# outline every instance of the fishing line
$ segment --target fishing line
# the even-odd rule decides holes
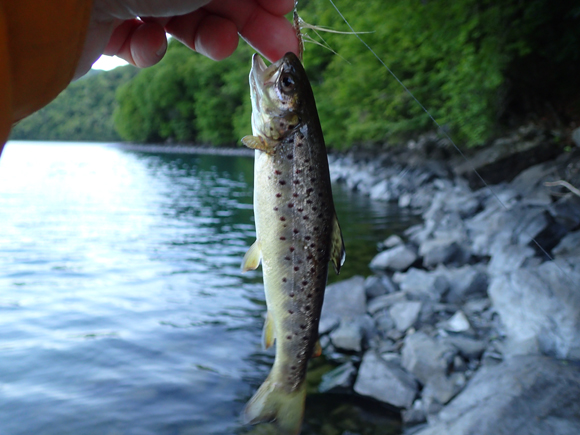
[[[461,150],[455,143],[449,134],[441,126],[428,110],[415,96],[397,76],[387,65],[382,59],[361,37],[354,29],[332,0],[328,0],[333,7],[351,31],[359,40],[375,57],[379,62],[391,75],[397,82],[411,97],[421,108],[438,128],[440,132],[444,135],[478,178],[482,182],[484,186],[506,211],[509,210],[507,206],[484,179]],[[536,239],[524,231],[522,233],[529,237],[547,258],[573,283],[572,278],[553,258],[539,243]]]

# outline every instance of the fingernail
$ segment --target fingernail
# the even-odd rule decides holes
[[[161,45],[159,49],[156,51],[156,55],[159,57],[163,57],[165,53],[167,50],[167,41],[165,40]]]

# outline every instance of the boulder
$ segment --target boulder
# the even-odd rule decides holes
[[[491,282],[489,292],[494,308],[500,316],[506,332],[508,340],[514,343],[536,342],[538,348],[544,353],[561,358],[580,359],[580,294],[577,287],[580,282],[580,271],[549,260],[536,268],[524,268],[494,277]],[[507,350],[515,346],[508,345]]]
[[[402,292],[396,292],[376,297],[368,303],[367,311],[372,315],[382,310],[389,308],[396,303],[407,301],[406,293]]]
[[[367,299],[372,299],[378,296],[390,293],[396,292],[398,288],[388,276],[382,276],[372,275],[367,277],[364,283],[364,287]]]
[[[405,331],[415,324],[418,319],[420,311],[421,311],[422,303],[418,301],[402,301],[394,304],[389,308],[389,313],[395,324],[395,326],[398,330],[403,332]]]
[[[346,280],[328,286],[325,292],[324,302],[321,315],[319,329],[319,333],[322,334],[329,332],[337,326],[343,318],[350,319],[366,315],[366,296],[364,286],[364,278],[361,276],[356,276]]]
[[[413,298],[424,300],[439,301],[444,293],[449,289],[449,285],[446,279],[433,272],[429,272],[415,268],[411,268],[405,273],[398,272],[393,275],[393,281],[398,284],[401,290]]]
[[[516,270],[523,266],[527,260],[531,258],[535,255],[535,251],[531,247],[518,245],[512,244],[514,245],[494,246],[491,258],[488,267],[488,271],[490,275],[496,275],[505,273]]]
[[[461,246],[454,237],[449,238],[442,238],[425,240],[421,245],[419,249],[419,255],[423,257],[423,265],[428,268],[441,264],[447,264],[456,263],[463,264],[469,259],[469,254],[464,252]]]
[[[580,225],[580,197],[572,193],[567,193],[567,194],[551,205],[549,209],[550,213],[554,218],[556,222],[560,224],[569,231],[578,228]]]
[[[371,269],[378,270],[391,270],[400,271],[405,270],[413,264],[417,259],[417,253],[413,247],[406,245],[399,245],[381,252],[376,256],[374,257],[369,266]]]
[[[456,352],[454,348],[448,344],[435,339],[420,331],[405,337],[404,344],[402,350],[402,365],[407,371],[415,376],[422,384],[426,384],[429,379],[434,376],[446,374]]]
[[[442,339],[445,343],[452,346],[458,350],[459,354],[468,360],[480,359],[488,344],[485,341],[458,334],[453,334],[447,336]]]
[[[448,291],[444,296],[444,300],[449,303],[458,304],[463,302],[475,296],[479,297],[483,297],[487,295],[488,277],[484,267],[472,266],[467,265],[457,268],[448,268],[441,266],[435,270],[435,274],[445,279],[448,284]]]
[[[557,246],[553,249],[552,254],[558,258],[575,257],[580,257],[580,230],[570,233],[563,238]]]
[[[354,365],[350,360],[323,375],[318,389],[321,393],[332,392],[348,392],[353,385],[354,379],[356,375],[356,369]]]
[[[355,392],[362,395],[371,397],[399,408],[410,408],[417,394],[418,388],[416,380],[393,361],[385,361],[373,351],[368,351],[364,355],[354,387]]]
[[[574,435],[580,433],[580,372],[577,367],[545,357],[528,355],[510,358],[502,363],[492,366],[483,366],[470,381],[465,389],[446,406],[428,426],[418,431],[414,435],[465,435],[469,434],[486,435],[543,435],[547,434]]]

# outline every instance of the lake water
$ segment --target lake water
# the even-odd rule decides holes
[[[0,435],[161,435],[262,433],[260,429],[243,427],[238,420],[245,403],[268,374],[274,353],[262,351],[260,341],[264,300],[260,270],[241,275],[240,261],[255,237],[252,206],[253,159],[245,157],[146,153],[100,144],[35,143],[9,142],[0,161]],[[346,244],[347,258],[340,280],[356,274],[369,275],[367,264],[376,252],[376,243],[408,226],[414,219],[393,207],[335,188],[336,205]],[[375,402],[328,394],[312,394],[308,400],[303,434],[400,434],[399,422]]]

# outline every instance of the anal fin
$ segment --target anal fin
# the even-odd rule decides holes
[[[269,348],[274,344],[276,337],[275,333],[274,324],[270,311],[268,311],[266,317],[263,329],[262,338],[263,345],[265,349]]]

